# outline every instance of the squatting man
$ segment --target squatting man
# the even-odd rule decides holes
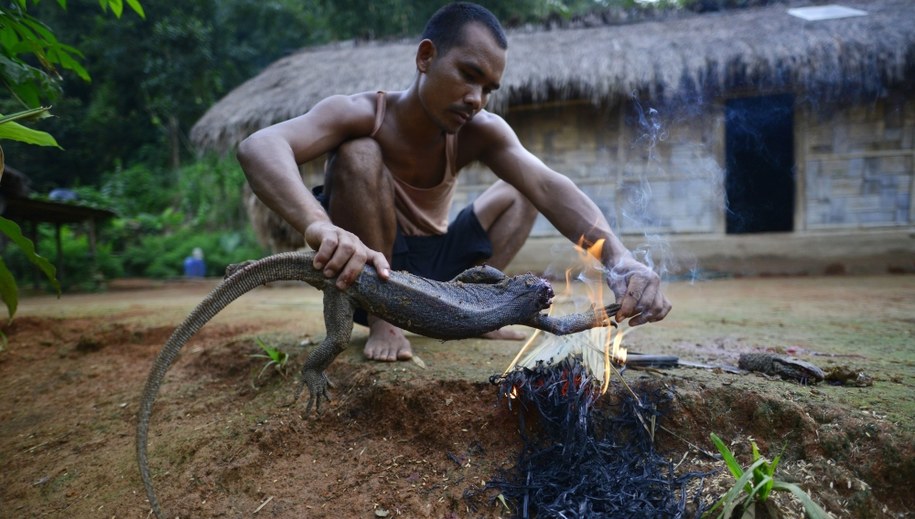
[[[437,280],[449,280],[465,269],[483,262],[503,270],[525,243],[539,210],[568,240],[590,244],[605,240],[599,258],[611,274],[607,281],[621,307],[615,317],[637,325],[663,319],[672,307],[661,291],[659,277],[624,247],[597,206],[567,177],[551,169],[521,145],[514,131],[501,117],[484,109],[490,94],[499,88],[506,64],[508,44],[503,28],[492,13],[474,3],[449,3],[429,19],[415,53],[416,76],[407,90],[337,95],[322,100],[303,115],[257,131],[239,144],[238,157],[255,195],[296,229],[316,252],[313,264],[343,290],[353,283],[366,263],[374,266],[384,280],[393,268]],[[374,316],[357,315],[357,321],[370,327],[364,355],[379,362],[411,359],[411,345],[402,330]],[[500,179],[460,212],[450,224],[447,220],[459,170],[476,160],[490,169]],[[324,185],[309,191],[301,180],[298,167],[327,153]],[[522,333],[504,328],[490,333],[489,338],[520,339]]]

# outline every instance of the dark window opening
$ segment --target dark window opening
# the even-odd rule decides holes
[[[793,99],[790,94],[728,100],[725,108],[726,126],[726,165],[727,169],[725,185],[727,200],[726,232],[730,234],[793,231],[795,183],[794,172]]]

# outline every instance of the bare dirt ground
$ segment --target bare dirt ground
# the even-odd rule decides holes
[[[255,381],[265,361],[255,357],[257,337],[290,353],[294,372],[308,347],[323,336],[320,293],[304,285],[261,288],[231,305],[191,341],[166,379],[152,416],[150,457],[157,490],[169,517],[506,517],[512,515],[490,493],[471,500],[464,497],[500,469],[513,465],[519,446],[516,417],[500,404],[489,377],[505,368],[520,346],[517,342],[470,340],[442,343],[416,336],[415,351],[424,363],[372,364],[361,359],[366,330],[357,326],[352,347],[335,362],[328,375],[336,382],[335,398],[320,417],[303,419],[304,401],[287,408],[296,380],[269,370]],[[674,354],[694,362],[736,365],[739,352],[781,350],[825,368],[842,367],[871,376],[872,386],[803,385],[759,376],[690,368],[624,373],[628,385],[667,387],[676,395],[656,439],[657,447],[684,470],[724,467],[702,453],[713,449],[708,437],[711,431],[731,442],[740,460],[748,464],[750,438],[771,458],[783,450],[780,477],[798,483],[835,517],[912,517],[915,509],[915,332],[915,276],[726,279],[669,285],[666,289],[675,309],[665,321],[628,334],[627,347],[638,352]],[[174,328],[215,284],[210,281],[143,286],[100,294],[25,297],[14,322],[1,328],[10,340],[0,358],[0,517],[148,517],[149,509],[135,462],[134,434],[139,395],[153,359]],[[729,479],[723,474],[707,480],[708,500],[717,498]],[[779,497],[788,517],[800,517],[796,501]],[[624,391],[617,379],[610,393]]]

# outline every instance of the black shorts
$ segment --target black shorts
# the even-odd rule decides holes
[[[449,225],[446,234],[427,236],[405,236],[399,226],[396,233],[391,262],[392,270],[404,271],[430,279],[444,281],[452,279],[465,270],[491,257],[493,253],[492,243],[475,214],[471,203],[463,209]],[[330,199],[323,194],[323,186],[319,186],[311,190],[326,210]],[[357,309],[356,322],[365,324],[365,312]]]

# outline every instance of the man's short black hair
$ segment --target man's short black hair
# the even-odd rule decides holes
[[[507,49],[508,44],[504,30],[495,15],[485,8],[477,4],[466,2],[455,2],[441,7],[429,20],[422,34],[422,39],[429,39],[435,46],[438,52],[442,55],[446,54],[452,47],[462,44],[463,30],[464,26],[474,22],[479,23],[488,28],[500,48]]]

